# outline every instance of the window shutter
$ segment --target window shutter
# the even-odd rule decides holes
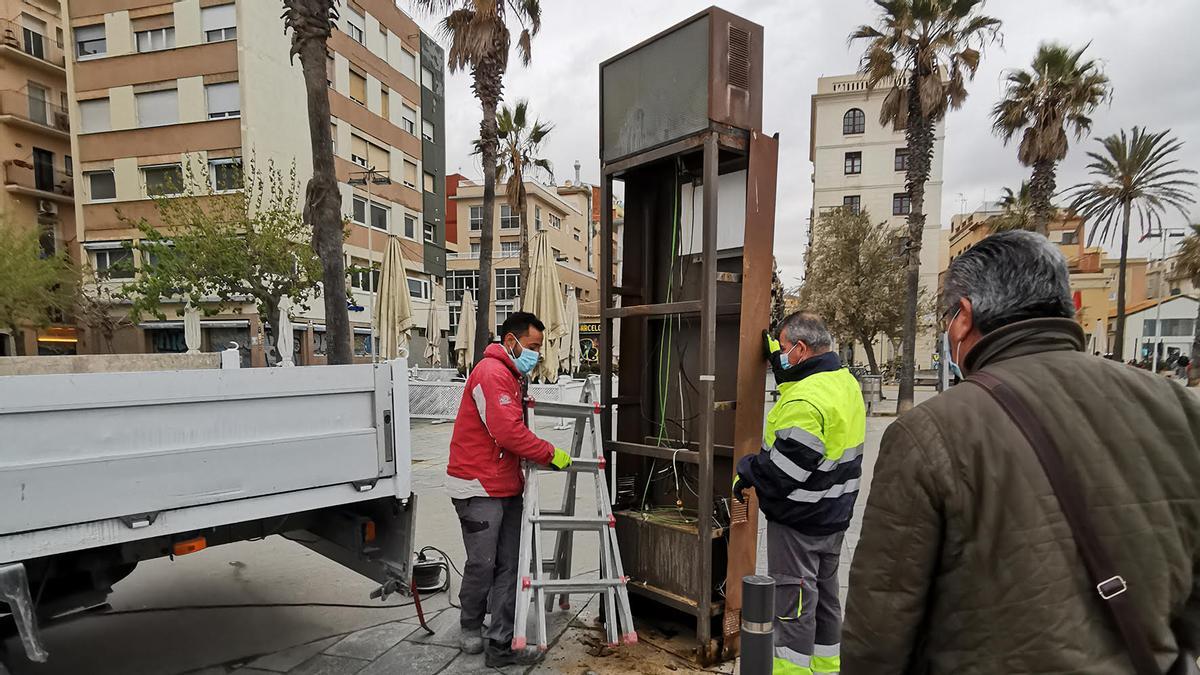
[[[349,94],[352,99],[364,104],[367,100],[366,89],[366,80],[365,76],[351,69],[350,74],[350,87]]]
[[[372,143],[367,143],[367,155],[368,167],[372,167],[381,171],[388,171],[390,159],[389,151]]]
[[[415,163],[405,160],[403,170],[404,168],[403,182],[410,187],[415,187],[417,179],[417,166]]]
[[[206,7],[202,9],[202,27],[205,32],[236,26],[236,4],[227,4],[210,7]]]
[[[178,122],[178,105],[177,90],[171,89],[144,93],[136,95],[136,103],[139,127],[143,127],[173,124]]]
[[[363,162],[368,162],[368,149],[369,143],[364,139],[356,135],[352,135],[351,153],[353,157],[358,158]]]
[[[226,82],[206,86],[208,110],[210,117],[215,113],[236,113],[240,111],[239,82]]]
[[[79,106],[82,130],[83,133],[109,131],[111,128],[108,98],[79,101]]]
[[[82,26],[74,29],[75,38],[77,42],[101,39],[105,39],[105,28],[104,24],[96,24],[94,25]]]
[[[416,58],[414,54],[405,49],[401,49],[401,72],[410,79],[416,81]]]

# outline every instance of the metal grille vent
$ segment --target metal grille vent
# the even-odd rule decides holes
[[[730,86],[749,91],[750,85],[750,37],[749,32],[730,24],[728,28],[729,48],[728,56],[729,76],[728,81]]]

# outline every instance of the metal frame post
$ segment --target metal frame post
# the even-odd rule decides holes
[[[716,649],[712,639],[712,563],[713,466],[715,383],[717,235],[718,178],[719,151],[717,132],[710,132],[704,142],[703,159],[703,275],[701,299],[701,361],[702,419],[699,449],[699,488],[697,524],[700,568],[697,610],[697,638],[701,649],[707,657],[715,654]]]

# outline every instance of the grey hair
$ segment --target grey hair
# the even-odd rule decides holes
[[[832,337],[823,320],[817,314],[801,311],[797,311],[784,318],[778,328],[778,337],[785,337],[793,344],[802,342],[815,352],[825,351],[832,347]]]
[[[1027,319],[1049,317],[1073,318],[1075,313],[1066,258],[1045,236],[1031,232],[1018,230],[1003,232],[989,236],[956,258],[950,265],[945,276],[942,309],[947,316],[966,298],[971,301],[974,326],[985,334],[1010,323]]]

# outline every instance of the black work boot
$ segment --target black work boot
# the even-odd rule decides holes
[[[509,643],[489,640],[484,652],[486,667],[499,668],[511,665],[534,665],[539,663],[543,660],[544,654],[541,650],[535,647],[529,647],[519,650],[513,650]]]

